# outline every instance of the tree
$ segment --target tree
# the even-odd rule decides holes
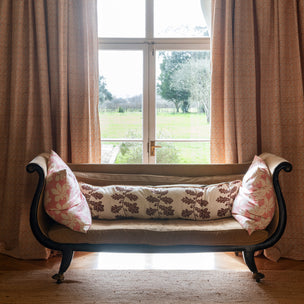
[[[105,101],[109,100],[109,101],[113,99],[113,98],[112,94],[108,91],[106,81],[104,77],[105,76],[100,76],[99,79],[99,104],[100,108],[101,106]]]
[[[157,89],[158,94],[164,99],[173,102],[175,106],[177,113],[180,109],[181,108],[184,113],[189,111],[189,104],[190,90],[184,86],[182,87],[174,86],[174,75],[184,64],[190,60],[191,56],[191,52],[176,52],[161,52],[159,55],[163,57],[160,66],[161,73],[158,80]]]
[[[198,57],[193,56],[188,62],[184,63],[180,69],[176,71],[172,78],[172,88],[186,89],[191,92],[188,105],[193,104],[202,112],[206,114],[207,120],[209,123],[210,119],[210,89],[211,81],[210,64],[210,60],[204,56]]]

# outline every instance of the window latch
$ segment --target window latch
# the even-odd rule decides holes
[[[150,156],[155,156],[155,149],[157,148],[161,148],[161,146],[155,145],[155,141],[150,141]]]

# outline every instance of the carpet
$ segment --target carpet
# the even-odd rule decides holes
[[[207,303],[304,303],[304,271],[264,271],[265,279],[257,284],[252,278],[250,272],[246,271],[215,270],[209,271],[195,270],[87,270],[72,269],[67,272],[64,283],[58,285],[51,278],[52,272],[48,270],[22,271],[0,271],[0,304],[20,303],[25,304],[48,303],[66,303],[99,304],[114,303],[118,304],[125,303],[162,303],[166,304]]]

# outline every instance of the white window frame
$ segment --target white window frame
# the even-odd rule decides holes
[[[155,98],[155,52],[163,50],[189,50],[194,51],[199,50],[201,51],[210,50],[210,37],[194,38],[154,38],[154,0],[146,0],[146,38],[106,38],[98,37],[98,50],[139,50],[143,51],[143,139],[117,138],[113,139],[109,138],[101,139],[101,142],[143,142],[143,163],[148,163],[155,164],[156,157],[150,155],[150,143],[152,140],[156,141],[155,130],[155,113],[156,109]],[[210,139],[157,139],[157,142],[210,142]]]

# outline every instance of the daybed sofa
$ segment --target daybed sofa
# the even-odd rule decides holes
[[[30,212],[30,222],[33,233],[39,242],[47,248],[62,252],[62,258],[59,273],[52,277],[60,284],[64,279],[64,274],[71,262],[74,251],[146,252],[150,253],[157,252],[242,252],[245,263],[253,274],[253,278],[258,282],[265,276],[258,272],[254,259],[255,252],[272,246],[279,240],[284,231],[286,223],[286,208],[279,182],[279,174],[282,169],[289,173],[292,169],[291,163],[282,158],[268,153],[264,153],[260,155],[267,165],[271,174],[277,202],[275,214],[271,222],[266,229],[253,232],[250,236],[233,217],[207,221],[193,221],[181,219],[168,220],[132,219],[104,220],[93,220],[91,228],[85,233],[76,232],[54,221],[46,214],[43,203],[44,197],[45,182],[49,154],[43,153],[31,161],[26,168],[29,173],[37,172],[39,177]],[[113,185],[147,185],[192,184],[211,184],[242,179],[250,164],[242,164],[172,165],[162,164],[152,165],[140,164],[136,165],[96,164],[68,164],[78,181],[100,186]]]

